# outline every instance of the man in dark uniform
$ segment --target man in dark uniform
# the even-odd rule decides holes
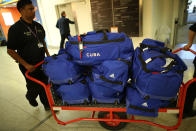
[[[40,67],[36,69],[35,69],[34,65],[38,63],[44,59],[45,55],[45,52],[49,57],[49,53],[44,40],[45,36],[45,32],[42,26],[38,23],[34,21],[33,20],[35,16],[35,12],[34,7],[31,0],[19,0],[17,3],[17,8],[20,13],[22,17],[15,24],[11,26],[8,32],[7,53],[15,60],[19,63],[19,68],[24,76],[25,77],[27,90],[26,97],[30,104],[35,107],[39,105],[38,104],[36,100],[37,96],[39,95],[41,101],[44,106],[45,110],[49,110],[50,109],[49,105],[44,88],[40,85],[26,78],[25,73],[28,69],[31,73],[29,75],[47,84],[48,80],[48,79],[43,72]]]
[[[67,18],[66,19],[66,14],[64,10],[61,14],[62,17],[57,21],[56,27],[59,28],[61,36],[60,48],[63,48],[65,40],[66,37],[68,40],[68,36],[70,36],[70,29],[69,24],[74,24],[74,22],[70,20]]]
[[[192,83],[188,88],[186,96],[185,105],[184,104],[183,118],[196,116],[196,110],[193,110],[193,107],[194,101],[196,97],[196,83]],[[185,47],[184,45],[184,50],[189,50],[187,49],[191,48],[192,45],[196,34],[196,24],[192,24],[194,25],[190,26],[189,31],[189,41],[187,45]],[[194,60],[195,61],[193,61],[195,69],[194,70],[194,74],[193,76],[195,79],[196,75],[196,56]]]

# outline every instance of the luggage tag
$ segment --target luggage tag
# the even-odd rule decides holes
[[[81,42],[79,42],[79,50],[82,51],[83,51],[83,47],[84,49],[83,44],[82,42]]]
[[[83,46],[83,41],[82,43],[81,38],[82,37],[78,36],[79,45],[80,55],[80,59],[82,59]]]

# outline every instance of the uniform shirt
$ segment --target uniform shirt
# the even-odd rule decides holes
[[[16,50],[19,55],[27,62],[30,64],[36,64],[44,59],[45,55],[45,51],[43,46],[43,42],[45,37],[45,32],[42,26],[38,23],[34,21],[33,22],[32,24],[26,23],[22,18],[9,28],[8,35],[7,48],[9,49]],[[41,41],[42,42],[41,45],[42,46],[38,45]],[[28,27],[33,31],[31,32],[28,28]],[[35,35],[33,35],[33,33],[31,33],[34,32]],[[37,38],[35,36],[36,34]]]
[[[192,31],[196,33],[196,23],[192,25],[190,27],[189,29]],[[195,57],[193,62],[194,63],[195,68],[196,68],[196,57]],[[195,72],[193,77],[196,77],[196,73]],[[196,70],[196,69],[195,70]]]
[[[196,23],[192,25],[191,25],[189,29],[194,32],[196,32]]]
[[[57,21],[56,27],[59,28],[60,32],[61,35],[68,34],[70,34],[70,29],[69,24],[74,24],[74,22],[68,19],[63,16]]]

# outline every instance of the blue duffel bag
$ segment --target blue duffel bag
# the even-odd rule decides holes
[[[74,61],[81,65],[92,65],[99,64],[104,61],[107,60],[115,60],[119,58],[124,59],[129,58],[127,59],[132,59],[132,57],[134,50],[132,40],[127,36],[123,33],[110,33],[103,31],[98,31],[100,32],[93,31],[95,32],[89,32],[85,35],[83,35],[78,38],[78,36],[70,37],[68,42],[66,42],[66,46],[65,48],[67,53],[72,57]]]
[[[164,43],[158,41],[147,39],[146,39],[141,43],[140,47],[136,48],[132,67],[132,79],[134,86],[143,98],[148,99],[152,99],[168,101],[176,99],[177,93],[183,80],[183,74],[184,72],[187,68],[183,61],[178,57],[178,55],[172,53],[169,49],[164,47]]]
[[[115,90],[111,88],[110,88],[94,83],[89,77],[88,81],[89,85],[92,98],[92,102],[96,104],[97,103],[108,103],[115,104],[113,103],[117,104],[122,102],[120,101],[124,98],[125,94],[126,93]]]
[[[140,94],[136,88],[132,87],[128,87],[126,93],[126,102],[127,114],[136,115],[151,117],[157,117],[158,115],[158,109],[161,107],[165,107],[167,106],[172,102],[170,101],[155,99],[146,99]]]
[[[136,87],[139,92],[145,96],[149,96],[154,98],[168,100],[174,98],[175,98],[183,79],[183,74],[187,67],[183,61],[181,60],[177,54],[173,54],[168,48],[161,47],[157,45],[158,46],[152,47],[151,45],[147,46],[143,41],[142,44],[135,51],[135,53],[132,68],[133,77],[133,81],[136,83]]]
[[[72,58],[66,53],[66,49],[65,48],[61,48],[58,52],[58,55],[66,54],[69,60],[70,59]]]
[[[44,62],[42,66],[43,69],[45,74],[47,75],[52,83],[56,84],[73,83],[81,77],[82,73],[80,70],[81,70],[81,67],[80,67],[75,63],[73,61],[69,60],[69,56],[66,54],[62,54],[60,55],[55,55],[47,57],[44,60]]]
[[[120,103],[125,94],[124,93],[124,88],[127,83],[128,77],[128,70],[130,63],[129,61],[121,60],[107,60],[109,61],[104,61],[102,64],[94,66],[92,70],[92,75],[88,81],[89,85],[89,86],[93,100],[99,103]]]
[[[90,92],[89,91],[88,84],[86,82],[85,78],[82,77],[74,83],[73,84],[69,84],[55,85],[54,86],[55,91],[60,98],[62,99],[64,105],[65,104],[81,104],[85,103],[85,104],[89,103]]]

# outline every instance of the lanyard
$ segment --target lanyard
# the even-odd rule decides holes
[[[38,43],[41,43],[37,35],[37,31],[38,33],[36,25],[35,27],[35,32],[31,31],[33,30],[21,20],[20,20],[23,24],[23,26],[24,24],[26,28],[33,34],[36,39],[37,39]]]

